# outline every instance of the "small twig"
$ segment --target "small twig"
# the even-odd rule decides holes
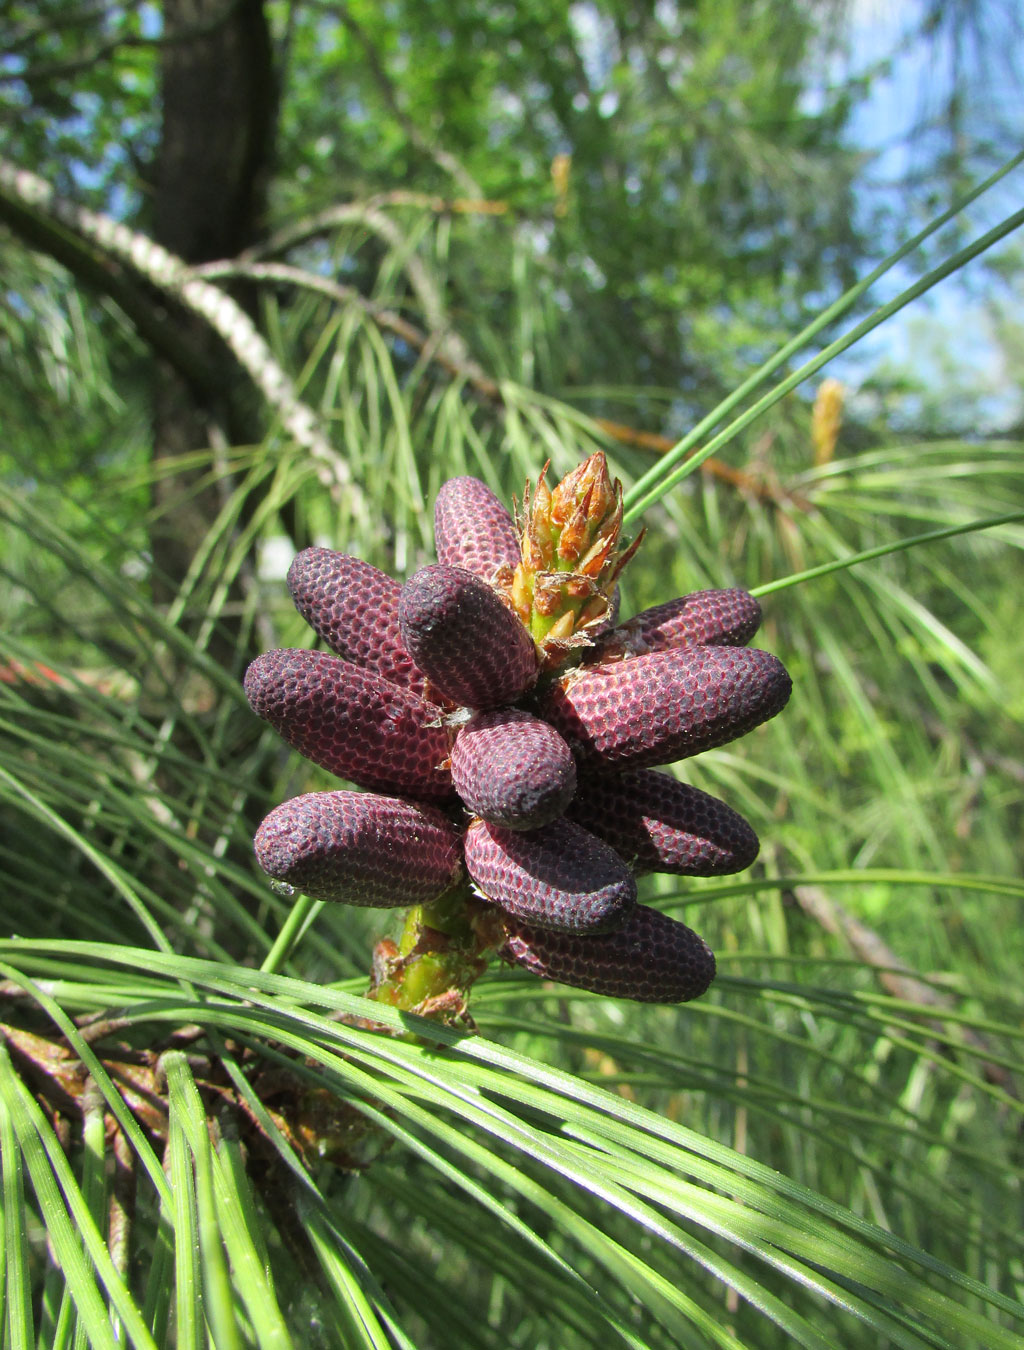
[[[729,484],[746,495],[759,501],[780,504],[794,505],[805,511],[812,507],[807,499],[794,495],[763,475],[732,467],[711,456],[700,467],[701,472]],[[604,418],[596,418],[595,422],[606,434],[618,443],[664,455],[674,448],[676,441],[659,433],[642,431]]]
[[[322,484],[335,496],[346,496],[354,512],[369,522],[372,518],[361,487],[354,482],[348,463],[329,443],[316,413],[301,400],[292,378],[285,372],[248,314],[228,294],[209,284],[177,257],[154,241],[106,215],[60,198],[43,178],[0,158],[0,193],[33,214],[58,223],[77,236],[79,250],[86,256],[85,241],[99,249],[108,263],[113,259],[204,320],[222,339],[251,380],[280,418],[284,429],[319,465]]]
[[[224,23],[241,0],[228,0],[224,7],[205,19],[160,36],[148,37],[132,34],[124,34],[113,37],[95,47],[85,54],[71,60],[0,72],[0,84],[21,82],[31,84],[57,80],[92,69],[107,57],[122,49],[161,48],[208,36]]]
[[[461,339],[447,332],[426,333],[394,311],[367,298],[354,288],[287,264],[232,261],[205,264],[195,270],[198,275],[214,279],[234,277],[263,281],[280,282],[316,292],[340,304],[357,306],[383,330],[391,333],[457,378],[463,379],[481,398],[497,405],[503,404],[500,386],[475,362],[465,356],[465,349]]]
[[[832,935],[842,937],[861,961],[875,969],[879,982],[888,993],[899,1000],[942,1011],[954,1009],[954,1000],[923,981],[901,960],[878,933],[851,914],[841,903],[831,898],[818,886],[795,886],[793,893],[802,909]],[[982,1071],[986,1080],[1017,1096],[1014,1080],[1001,1065],[984,1061]],[[960,1027],[960,1033],[965,1045],[987,1056],[991,1051],[988,1040],[969,1027]],[[946,1033],[948,1028],[937,1022],[936,1027]]]
[[[346,5],[337,0],[306,0],[307,5],[321,12],[335,16],[362,48],[368,69],[386,105],[414,147],[429,158],[455,181],[469,197],[478,197],[482,194],[479,186],[457,158],[439,146],[431,144],[423,135],[415,122],[400,105],[395,87],[387,72],[376,48],[365,31]]]
[[[408,245],[408,240],[402,228],[386,213],[369,203],[350,202],[335,205],[283,227],[270,237],[240,254],[237,261],[243,263],[255,262],[277,254],[282,254],[313,237],[346,225],[359,225],[382,239],[402,260],[403,269],[416,296],[428,328],[438,330],[445,328],[445,314],[440,292],[423,261]],[[214,263],[193,270],[193,275],[200,277],[210,276],[221,264]]]
[[[112,1262],[119,1275],[125,1280],[129,1268],[131,1237],[137,1190],[136,1156],[119,1125],[108,1115],[107,1120],[112,1144],[115,1166],[108,1211],[107,1243]]]

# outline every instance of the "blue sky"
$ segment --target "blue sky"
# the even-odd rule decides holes
[[[1007,152],[1024,144],[1024,103],[1020,91],[1016,25],[1004,0],[978,0],[977,31],[988,43],[954,45],[949,32],[939,31],[929,42],[914,38],[926,6],[919,0],[856,0],[851,10],[850,57],[842,71],[866,72],[889,60],[888,71],[875,77],[869,98],[856,110],[849,139],[874,155],[863,199],[866,211],[881,203],[890,209],[902,239],[927,222],[923,190],[892,187],[916,179],[940,141],[932,127],[947,95],[955,57],[966,80],[965,117],[973,133],[1002,145]],[[979,258],[894,317],[829,369],[855,389],[880,368],[904,367],[935,388],[947,388],[952,398],[976,392],[985,430],[1009,424],[1022,414],[1022,372],[1010,370],[996,339],[989,306],[996,296],[1013,305],[1013,294],[995,280]],[[970,211],[968,237],[972,239],[1024,204],[1024,167],[1019,168]],[[899,266],[880,282],[872,298],[879,302],[890,299],[916,276],[909,267]],[[982,179],[995,165],[979,161],[976,176]],[[1008,41],[1004,51],[998,39],[1005,26]],[[1024,305],[1024,293],[1018,285],[1015,305]]]

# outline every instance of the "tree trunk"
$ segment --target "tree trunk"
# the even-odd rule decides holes
[[[259,237],[273,145],[277,102],[272,46],[261,0],[164,0],[166,42],[162,49],[161,88],[163,118],[152,215],[154,239],[185,261],[196,264],[233,256]],[[155,599],[166,604],[173,597],[221,504],[217,485],[200,485],[208,469],[175,466],[179,457],[214,445],[218,431],[227,443],[245,443],[259,438],[259,422],[246,384],[222,342],[196,316],[180,315],[174,321],[186,326],[189,342],[203,353],[221,393],[213,400],[165,363],[159,363],[153,396],[154,522],[151,532]],[[253,297],[235,296],[251,310]]]

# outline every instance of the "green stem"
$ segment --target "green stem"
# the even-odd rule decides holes
[[[467,883],[460,884],[429,905],[413,906],[408,912],[398,945],[383,943],[378,947],[376,981],[368,996],[397,1008],[446,1021],[464,1015],[469,988],[485,970],[500,939],[481,915]]]
[[[261,973],[277,973],[290,954],[300,938],[318,914],[324,902],[316,900],[302,894],[293,905],[270,951],[260,967]]]
[[[1016,212],[973,244],[965,248],[854,327],[848,334],[830,344],[815,358],[807,362],[694,454],[686,458],[699,441],[815,336],[855,304],[876,281],[938,229],[1024,161],[1024,151],[1020,153],[880,263],[867,277],[854,285],[756,371],[694,427],[626,492],[624,500],[626,508],[623,524],[630,523],[776,401],[895,312],[1024,222],[1024,212]]]
[[[934,530],[895,541],[837,559],[754,588],[751,592],[755,597],[761,597],[808,580],[846,569],[859,563],[900,551],[922,544],[969,533],[1024,521],[1024,512],[1016,512]]]

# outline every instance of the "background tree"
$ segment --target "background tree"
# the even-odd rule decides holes
[[[877,259],[847,119],[866,85],[829,83],[842,49],[841,10],[789,4],[446,4],[261,4],[254,0],[74,7],[45,0],[3,6],[2,329],[3,678],[0,682],[0,857],[4,871],[0,1085],[6,1333],[12,1344],[132,1344],[517,1345],[1018,1345],[1019,1004],[1020,656],[1014,608],[1023,538],[1018,441],[944,439],[941,411],[930,410],[925,441],[786,393],[815,372],[794,363],[869,314],[861,289],[836,311],[824,307]],[[713,994],[686,1009],[633,1008],[492,970],[474,990],[477,1038],[438,1023],[389,1038],[358,1019],[410,1026],[360,998],[381,916],[299,902],[268,887],[250,859],[254,825],[277,800],[329,782],[255,727],[238,682],[254,651],[311,640],[287,602],[278,558],[317,538],[405,575],[432,556],[429,505],[444,478],[470,471],[508,498],[550,458],[560,474],[596,447],[608,450],[650,532],[626,587],[629,610],[707,585],[744,584],[765,595],[764,645],[784,656],[798,690],[785,719],[679,770],[752,819],[764,844],[751,875],[687,886],[648,878],[643,897],[698,924],[721,958]],[[966,116],[952,176],[973,181],[988,127]],[[972,251],[935,229],[918,255],[954,267]]]

